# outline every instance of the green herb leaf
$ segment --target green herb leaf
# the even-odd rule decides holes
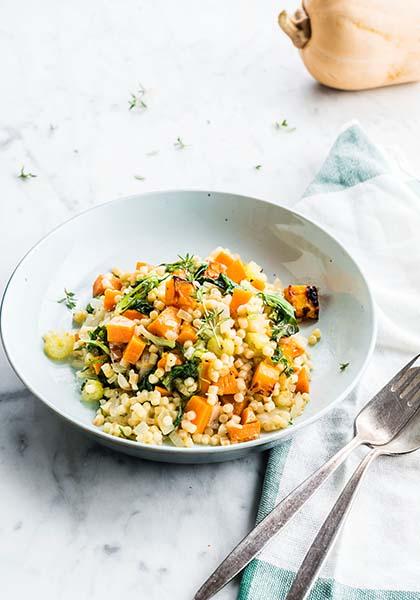
[[[286,119],[281,120],[283,121],[276,121],[274,124],[275,128],[279,130],[282,130],[287,132],[291,132],[296,130],[296,127],[290,127]]]
[[[56,302],[60,303],[64,303],[67,308],[71,310],[75,308],[77,300],[74,292],[69,291],[65,288],[64,287],[65,296],[61,299]]]
[[[138,390],[140,391],[144,391],[144,390],[148,391],[152,391],[154,388],[153,384],[150,383],[148,379],[153,369],[146,373],[138,383]]]
[[[131,110],[137,107],[139,107],[143,109],[147,109],[147,104],[145,103],[143,98],[146,92],[145,88],[140,84],[139,83],[139,88],[137,93],[135,94],[131,93],[131,97],[129,101],[128,100],[129,106],[129,110]]]
[[[277,346],[272,357],[271,356],[271,361],[275,364],[281,363],[284,366],[283,373],[288,377],[294,373],[294,367],[291,365],[279,346]]]
[[[175,430],[180,424],[182,420],[183,415],[185,410],[185,403],[183,402],[181,402],[178,408],[178,413],[173,423],[174,429]]]
[[[263,165],[259,164],[254,167],[256,170],[259,170],[263,167],[261,166]]]
[[[145,179],[146,178],[140,175],[134,175],[134,179],[141,181],[144,181]]]
[[[188,145],[184,143],[181,137],[177,137],[177,141],[174,144],[174,146],[178,149],[185,149],[187,146]]]
[[[201,270],[195,274],[194,279],[196,281],[202,285],[203,283],[207,282],[217,286],[224,294],[232,293],[235,287],[239,287],[236,283],[223,273],[221,273],[215,278],[208,277],[204,274],[207,268],[207,265],[201,265],[205,268],[200,268]]]
[[[199,282],[197,283],[202,283],[205,279],[205,274],[208,267],[208,263],[203,263],[198,267],[194,273],[193,278],[193,280]]]
[[[86,311],[88,314],[92,314],[94,313],[94,309],[90,303],[88,303],[88,305],[86,307]]]
[[[173,391],[174,383],[176,379],[181,379],[183,380],[190,377],[197,381],[198,379],[198,375],[199,359],[192,359],[187,361],[181,365],[177,365],[172,368],[161,380],[163,384],[168,390]]]
[[[144,328],[145,327],[140,326],[140,331],[143,336],[154,344],[160,347],[167,347],[172,349],[175,348],[176,344],[175,340],[168,340],[165,338],[156,336],[152,334]]]
[[[24,166],[22,166],[21,169],[20,173],[17,176],[23,180],[25,180],[29,178],[35,178],[38,176],[34,174],[29,172],[27,174],[24,170]]]
[[[88,332],[89,339],[85,340],[87,350],[95,354],[100,350],[104,353],[108,355],[111,353],[107,344],[107,331],[105,326],[98,326],[92,331]]]
[[[340,363],[339,368],[340,366],[340,371],[342,372],[351,364],[348,362],[346,363]]]
[[[221,318],[223,311],[207,310],[203,304],[205,310],[204,314],[201,319],[202,324],[200,328],[197,333],[197,336],[201,339],[208,340],[214,337],[219,348],[222,348],[219,336],[220,334],[219,328],[221,323],[225,320]]]
[[[220,273],[216,279],[212,280],[215,285],[217,286],[226,294],[232,293],[234,289],[239,286],[235,283],[235,282],[223,273]]]
[[[258,295],[262,298],[265,304],[271,309],[269,317],[272,322],[272,331],[271,338],[277,341],[282,337],[288,337],[298,332],[299,330],[293,306],[283,297],[273,293],[260,292]]]
[[[197,264],[195,259],[193,255],[188,253],[184,256],[178,255],[179,260],[173,263],[164,263],[160,265],[165,267],[166,272],[171,273],[178,271],[183,271],[189,280],[192,281],[194,277],[197,270]]]
[[[153,309],[153,305],[147,301],[147,297],[150,291],[157,287],[164,279],[160,279],[154,275],[151,275],[140,279],[129,293],[125,294],[122,298],[116,305],[115,309],[118,314],[130,308],[137,310],[145,314],[149,314]]]

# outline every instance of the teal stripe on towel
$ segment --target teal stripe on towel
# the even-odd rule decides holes
[[[305,192],[304,197],[320,193],[336,192],[353,186],[385,173],[389,173],[390,167],[385,157],[376,146],[372,144],[359,125],[355,124],[351,126],[338,136],[316,178],[309,186]]]
[[[239,600],[283,600],[291,586],[295,573],[282,569],[263,561],[256,559],[251,564],[244,575]],[[319,578],[308,599],[311,600],[420,600],[420,594],[415,592],[384,590],[361,589],[345,586],[332,579]]]

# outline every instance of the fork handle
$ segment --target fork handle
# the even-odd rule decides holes
[[[380,449],[372,449],[361,462],[347,484],[322,525],[303,561],[285,600],[305,600],[308,596],[310,591],[319,571],[333,546],[338,534],[348,515],[362,480],[368,468],[375,458],[381,454]]]
[[[355,437],[287,496],[241,541],[209,577],[194,596],[194,600],[207,600],[215,594],[243,569],[263,548],[281,528],[289,522],[292,518],[304,505],[315,492],[344,461],[355,448],[366,442],[356,435]]]

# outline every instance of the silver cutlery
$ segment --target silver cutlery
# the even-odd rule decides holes
[[[383,455],[396,456],[413,452],[420,448],[420,410],[414,416],[398,434],[389,443],[372,449],[361,462],[342,492],[320,529],[306,555],[285,600],[303,600],[307,598],[319,571],[333,546],[339,532],[343,526],[353,504],[355,497],[368,468],[377,457]],[[420,382],[420,370],[416,369],[419,373],[416,379]],[[408,390],[406,398],[410,397]]]
[[[388,443],[407,423],[412,418],[420,404],[420,379],[418,370],[410,368],[420,356],[420,354],[411,360],[388,382],[356,416],[354,424],[354,436],[352,440],[287,496],[236,546],[196,593],[193,600],[208,600],[230,581],[235,576],[258,554],[270,540],[303,506],[315,492],[342,463],[355,448],[361,445],[380,446]]]

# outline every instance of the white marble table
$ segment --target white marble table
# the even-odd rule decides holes
[[[315,173],[342,123],[358,117],[369,133],[386,147],[400,145],[420,171],[418,85],[358,93],[340,93],[317,86],[304,71],[297,53],[277,28],[276,17],[281,5],[274,1],[240,0],[127,1],[123,3],[76,0],[70,3],[3,1],[0,46],[3,79],[0,119],[0,259],[0,293],[17,260],[47,231],[78,211],[118,196],[156,189],[195,188],[240,192],[288,204],[297,199]],[[148,463],[106,451],[59,421],[18,382],[2,353],[0,360],[0,578],[3,595],[11,600],[27,597],[60,600],[122,598],[126,593],[146,600],[185,600],[253,522],[266,459],[258,454],[236,463],[205,466],[179,466]],[[128,99],[140,81],[146,89],[147,109],[128,111]],[[285,119],[297,129],[290,133],[276,130],[273,122]],[[17,177],[22,165],[38,177],[23,181]],[[221,592],[220,600],[236,598],[235,585]],[[180,151],[174,147],[178,135],[188,146]]]

